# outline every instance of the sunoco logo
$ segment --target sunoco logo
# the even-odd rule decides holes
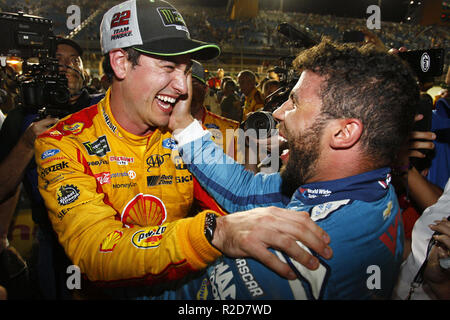
[[[428,72],[428,71],[430,67],[430,59],[431,61],[429,54],[426,52],[424,52],[421,57],[420,62],[421,70],[424,72]]]

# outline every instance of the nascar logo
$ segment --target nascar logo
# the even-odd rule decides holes
[[[167,228],[164,224],[163,226],[157,226],[148,228],[137,232],[133,235],[131,240],[134,246],[138,248],[144,249],[155,248],[159,246],[162,239],[163,234]]]

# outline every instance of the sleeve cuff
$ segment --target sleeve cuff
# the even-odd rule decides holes
[[[192,264],[195,269],[203,269],[223,254],[215,248],[209,243],[204,234],[205,217],[208,212],[214,213],[217,215],[214,211],[206,210],[196,215],[191,222],[185,225],[183,229],[184,237],[188,241],[182,243],[185,254],[191,258],[189,262]]]
[[[178,143],[178,147],[180,148],[182,146],[202,137],[208,133],[208,130],[203,129],[202,125],[197,121],[199,120],[194,119],[194,121],[184,129],[182,130],[175,130],[173,133],[173,137]]]

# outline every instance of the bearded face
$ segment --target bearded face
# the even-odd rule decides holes
[[[315,124],[301,132],[294,133],[284,130],[288,141],[289,151],[289,157],[285,166],[283,166],[280,172],[282,179],[282,192],[289,197],[302,185],[308,182],[309,179],[315,174],[318,160],[320,155],[320,142],[324,126],[325,126],[324,121],[319,121]]]

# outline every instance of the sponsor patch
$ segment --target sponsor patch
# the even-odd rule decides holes
[[[80,133],[83,129],[84,125],[84,123],[80,122],[76,122],[76,123],[69,125],[64,125],[63,128],[64,131],[69,131],[73,134],[75,135]]]
[[[63,134],[59,131],[57,130],[53,130],[49,132],[49,135],[53,137],[61,136]]]
[[[57,192],[57,197],[58,203],[62,206],[72,203],[78,199],[80,195],[80,191],[79,190],[76,186],[72,185],[63,185],[65,186],[61,186]]]
[[[113,133],[116,133],[117,127],[113,124],[108,115],[105,111],[106,110],[102,109],[103,116],[105,121],[107,125]]]
[[[41,178],[45,178],[50,172],[55,172],[64,169],[68,168],[68,162],[64,161],[61,162],[56,164],[42,169],[39,174]]]
[[[148,157],[146,161],[147,165],[148,165],[147,172],[149,172],[151,168],[159,168],[165,162],[166,158],[170,158],[170,153],[167,153],[162,155],[158,154],[154,154]]]
[[[208,288],[207,286],[209,281],[206,277],[205,280],[204,278],[200,287],[199,291],[198,291],[196,296],[197,300],[206,300],[208,296]]]
[[[121,238],[122,238],[123,234],[121,231],[116,230],[108,234],[105,239],[104,239],[100,245],[100,252],[112,252]]]
[[[51,149],[46,151],[41,154],[41,160],[44,160],[55,155],[61,151],[58,149]]]
[[[191,175],[187,175],[189,176],[176,176],[176,182],[179,183],[184,183],[189,182],[193,180],[193,176]]]
[[[106,184],[110,184],[111,182],[111,176],[110,172],[102,172],[98,174],[95,174],[94,176],[100,185]]]
[[[392,209],[392,201],[389,201],[389,202],[386,209],[383,212],[383,219],[386,220],[391,215]]]
[[[312,208],[311,214],[311,218],[314,222],[315,221],[322,219],[326,217],[331,213],[337,210],[344,205],[348,204],[351,201],[348,199],[344,199],[346,200],[335,201],[319,204]]]
[[[158,175],[154,176],[147,176],[147,186],[165,185],[169,185],[173,183],[173,176],[171,175]]]
[[[89,155],[96,155],[100,157],[102,157],[106,155],[106,153],[111,151],[106,137],[105,135],[100,137],[95,141],[93,142],[82,142],[85,147]]]
[[[88,166],[96,166],[107,165],[110,163],[106,160],[102,160],[102,159],[100,160],[87,162]]]
[[[168,138],[162,141],[162,147],[167,148],[173,150],[177,149],[178,148],[177,143],[173,138]]]
[[[146,226],[158,226],[162,225],[165,221],[167,217],[167,212],[164,204],[162,200],[155,196],[146,194],[139,193],[132,199],[128,202],[122,212],[121,216],[121,220],[124,224],[128,224]]]
[[[300,193],[306,198],[313,199],[319,197],[327,197],[331,195],[332,193],[332,191],[327,189],[318,189],[302,188],[303,187],[299,188]]]
[[[156,226],[137,231],[132,237],[131,241],[135,247],[142,249],[148,249],[155,248],[159,246],[162,239],[164,233],[167,227],[164,225],[160,226]]]
[[[109,159],[110,162],[117,162],[118,165],[127,165],[130,163],[134,163],[134,157],[118,156],[110,156]]]
[[[176,9],[167,7],[163,7],[165,8],[159,8],[157,9],[163,23],[165,27],[168,27],[173,26],[177,28],[175,29],[182,30],[188,32],[185,22],[181,15]]]

